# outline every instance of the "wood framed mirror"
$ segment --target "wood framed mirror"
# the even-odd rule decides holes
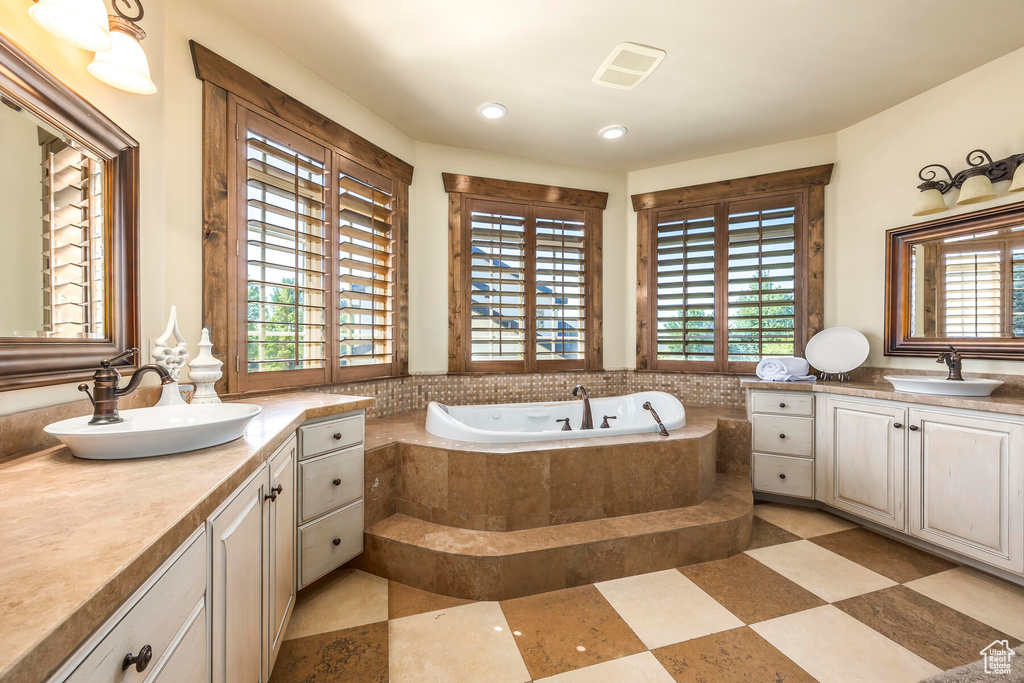
[[[139,344],[138,281],[139,145],[135,140],[36,61],[6,35],[0,31],[0,159],[0,232],[5,246],[0,252],[0,282],[6,295],[0,306],[0,390],[65,383],[88,378],[101,361]]]
[[[952,345],[966,356],[991,359],[1024,360],[1024,202],[1013,204],[894,229],[887,231],[885,331],[886,356],[930,356],[946,350]]]

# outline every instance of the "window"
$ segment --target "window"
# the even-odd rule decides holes
[[[799,355],[807,339],[821,327],[821,253],[823,214],[823,185],[828,182],[832,166],[826,166],[633,196],[634,206],[638,211],[638,369],[708,372],[749,372],[764,357]]]
[[[204,82],[204,216],[207,238],[204,242],[204,320],[226,350],[224,394],[402,375],[407,372],[407,206],[412,167],[194,43],[197,74]],[[219,170],[228,181],[221,191]]]
[[[600,310],[601,216],[607,194],[447,174],[443,175],[451,203],[450,299],[452,306],[449,335],[449,371],[515,372],[601,368]]]

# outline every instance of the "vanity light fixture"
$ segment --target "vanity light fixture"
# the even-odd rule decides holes
[[[113,87],[135,94],[154,94],[157,89],[151,77],[148,61],[141,42],[147,34],[137,25],[144,15],[144,8],[139,0],[133,0],[137,9],[135,15],[129,15],[119,7],[120,0],[112,0],[112,5],[116,15],[109,15],[111,47],[108,51],[98,52],[87,69],[97,79]],[[129,0],[123,0],[127,5]]]
[[[111,46],[111,40],[106,9],[103,0],[36,0],[35,4],[28,9],[30,17],[43,29],[74,46],[95,52],[109,50]]]
[[[917,186],[920,192],[915,203],[914,216],[923,216],[941,212],[947,208],[943,195],[956,187],[960,192],[956,205],[963,206],[991,200],[998,196],[991,183],[1013,179],[1009,192],[1024,191],[1024,173],[1019,169],[1024,168],[1024,154],[1015,154],[995,162],[985,150],[975,149],[967,155],[968,168],[954,174],[943,164],[931,164],[919,170],[919,179],[924,182]],[[943,170],[948,178],[944,179],[938,177],[937,169]]]
[[[484,103],[478,107],[477,112],[483,117],[489,119],[499,119],[505,117],[508,112],[507,108],[503,105],[499,103]]]
[[[629,131],[626,127],[619,125],[614,125],[603,128],[599,132],[600,137],[607,140],[611,140],[618,139],[624,136]]]

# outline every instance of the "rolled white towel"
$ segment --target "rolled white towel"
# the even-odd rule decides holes
[[[804,358],[789,357],[776,357],[762,359],[757,365],[756,373],[759,378],[768,381],[816,381],[816,376],[809,374],[810,368],[808,363]]]

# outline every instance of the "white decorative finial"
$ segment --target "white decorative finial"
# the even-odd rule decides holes
[[[166,329],[163,335],[154,341],[151,353],[154,363],[165,368],[174,380],[178,381],[181,370],[185,367],[189,354],[186,341],[180,331],[177,319],[176,306],[172,305]],[[171,346],[172,338],[175,346]]]
[[[223,375],[221,370],[222,362],[212,355],[212,344],[208,329],[203,327],[201,340],[198,345],[199,353],[189,364],[189,377],[196,387],[191,404],[212,403],[220,403],[221,399],[217,396],[214,385]]]

